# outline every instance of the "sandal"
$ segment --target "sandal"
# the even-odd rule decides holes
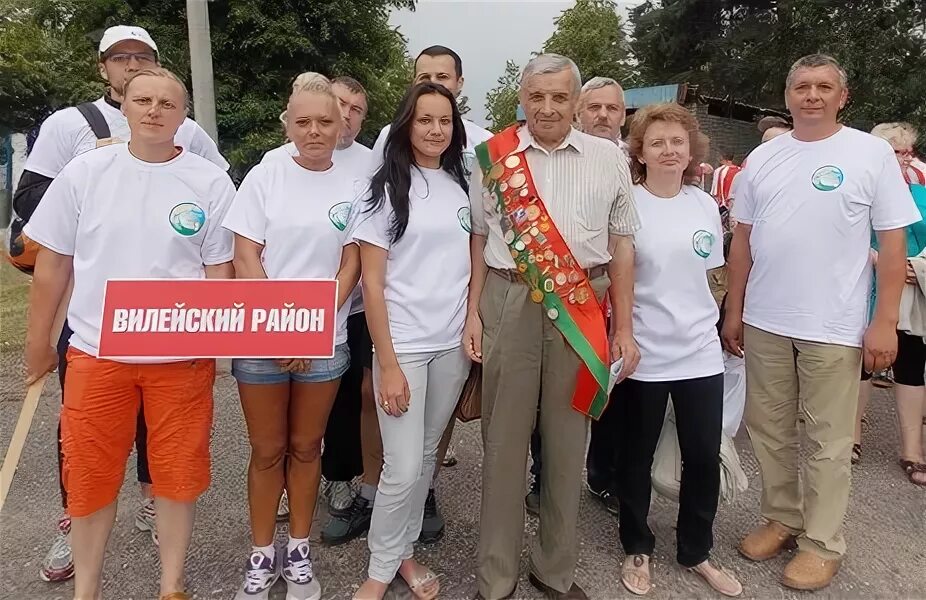
[[[732,573],[723,568],[715,567],[706,560],[688,570],[702,577],[708,585],[717,592],[725,596],[732,597],[740,596],[743,592],[743,588],[741,584]]]
[[[853,445],[851,453],[851,464],[855,465],[859,463],[861,459],[861,444],[857,443]]]
[[[906,474],[910,483],[922,487],[926,487],[926,476],[919,480],[914,477],[918,473],[926,475],[926,470],[926,464],[903,459],[899,459],[899,464]]]
[[[420,600],[431,600],[437,597],[440,589],[438,580],[440,576],[429,569],[425,568],[425,572],[423,576],[419,577],[415,577],[410,580],[405,580],[413,595]],[[434,586],[432,591],[428,591],[429,586]]]
[[[646,595],[652,588],[649,566],[649,556],[642,554],[628,555],[622,564],[621,583],[632,593],[638,595]],[[631,577],[636,578],[644,583],[641,585],[634,584],[630,580]]]

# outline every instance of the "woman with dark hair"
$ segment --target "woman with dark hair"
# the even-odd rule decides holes
[[[618,472],[620,495],[620,539],[626,555],[621,580],[632,593],[644,595],[651,587],[649,562],[656,540],[647,522],[651,492],[651,467],[671,394],[682,462],[677,533],[677,561],[699,575],[716,591],[727,596],[738,596],[743,588],[731,574],[712,565],[709,558],[713,543],[712,529],[720,491],[720,450],[722,426],[724,361],[717,327],[718,307],[710,291],[706,271],[723,265],[722,228],[715,200],[696,186],[686,184],[706,154],[708,142],[692,113],[675,103],[650,105],[634,114],[629,136],[634,199],[643,226],[635,235],[633,330],[642,357],[636,371],[622,384],[616,396],[622,424],[620,462]]]
[[[363,289],[367,319],[374,345],[373,379],[384,452],[384,464],[376,495],[368,539],[371,556],[367,580],[354,595],[355,600],[380,600],[398,572],[418,599],[433,599],[439,591],[437,575],[414,559],[414,543],[419,536],[425,503],[441,436],[451,417],[471,364],[461,345],[471,264],[469,250],[470,218],[463,154],[466,133],[453,96],[442,86],[425,82],[408,90],[385,144],[384,163],[372,177],[365,211],[353,235],[360,244]]]

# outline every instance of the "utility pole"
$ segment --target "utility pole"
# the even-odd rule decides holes
[[[208,134],[214,141],[218,142],[216,119],[214,87],[210,30],[208,13],[207,0],[186,0],[187,11],[190,58],[193,86],[193,101],[196,121]]]

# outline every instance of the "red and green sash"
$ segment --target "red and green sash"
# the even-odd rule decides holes
[[[518,126],[512,126],[476,147],[475,151],[484,175],[483,185],[496,199],[503,234],[519,273],[531,290],[530,297],[534,302],[543,304],[547,315],[582,361],[578,374],[572,405],[576,410],[595,419],[600,417],[608,402],[607,386],[609,378],[607,333],[603,313],[584,270],[575,259],[540,198],[528,166],[525,153],[516,151],[519,143]]]

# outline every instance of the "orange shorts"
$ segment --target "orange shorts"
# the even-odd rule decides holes
[[[116,500],[124,479],[126,461],[132,449],[140,403],[144,404],[144,414],[148,430],[148,456],[154,496],[182,502],[193,502],[208,488],[210,481],[210,437],[213,415],[213,386],[215,378],[215,360],[201,360],[153,364],[127,364],[96,358],[70,347],[67,356],[68,364],[62,413],[63,481],[67,492],[69,514],[74,517],[88,516]]]

